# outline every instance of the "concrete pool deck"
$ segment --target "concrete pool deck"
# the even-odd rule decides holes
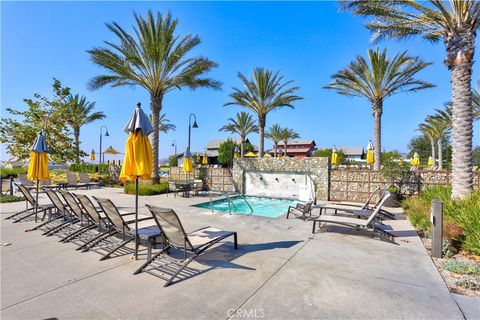
[[[343,228],[335,228],[337,232],[311,233],[312,223],[297,219],[269,218],[215,212],[190,206],[197,203],[208,201],[208,197],[185,198],[161,195],[140,198],[141,212],[146,213],[144,203],[174,208],[188,231],[207,225],[238,232],[239,250],[234,250],[231,240],[222,243],[190,265],[191,276],[164,289],[164,280],[147,273],[131,275],[145,260],[145,249],[137,262],[132,260],[130,252],[100,262],[96,252],[79,253],[73,243],[60,244],[57,237],[44,237],[37,231],[25,232],[34,222],[12,223],[4,217],[25,207],[25,203],[1,204],[1,244],[11,243],[1,247],[1,319],[107,319],[111,318],[132,319],[236,319],[255,318],[278,319],[350,318],[407,319],[464,319],[462,313],[440,276],[408,220],[386,221],[398,235],[395,245],[365,236],[347,234]],[[134,203],[134,196],[124,195],[121,189],[104,188],[78,192],[112,199],[118,206],[131,207]],[[41,203],[46,201],[45,195],[41,195]]]

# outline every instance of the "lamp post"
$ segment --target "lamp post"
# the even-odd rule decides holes
[[[198,125],[196,121],[196,117],[194,113],[190,113],[189,118],[189,122],[188,139],[188,149],[190,149],[191,143],[191,128],[198,128]],[[194,122],[192,126],[191,121],[192,116],[194,117]]]
[[[176,159],[177,153],[177,144],[176,140],[173,140],[172,143],[172,145],[170,146],[174,147],[174,153]]]
[[[105,136],[108,137],[109,135],[107,126],[103,125],[102,125],[100,129],[100,141],[99,158],[99,162],[100,164],[103,163],[102,154],[102,133],[104,127],[105,129]]]

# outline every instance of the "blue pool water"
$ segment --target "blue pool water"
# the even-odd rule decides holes
[[[286,213],[289,206],[294,206],[301,201],[270,198],[265,197],[245,196],[245,198],[253,209],[253,213],[250,209],[243,197],[236,197],[230,198],[233,204],[230,205],[232,214],[250,214],[267,217],[278,217]],[[229,212],[229,202],[226,198],[221,200],[213,201],[213,210]],[[210,202],[194,205],[201,208],[211,209],[211,204]]]

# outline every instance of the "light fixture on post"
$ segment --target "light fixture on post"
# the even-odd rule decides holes
[[[105,128],[105,136],[108,137],[109,135],[107,126],[103,125],[102,125],[100,129],[100,141],[99,158],[99,162],[100,164],[103,163],[102,152],[102,136],[103,128]]]
[[[177,153],[177,144],[176,140],[173,140],[171,146],[174,147],[174,153],[176,159]]]

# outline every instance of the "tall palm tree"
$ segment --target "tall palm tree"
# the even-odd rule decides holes
[[[239,72],[238,75],[246,89],[232,88],[234,92],[229,95],[233,100],[224,104],[225,106],[232,105],[238,105],[249,109],[258,115],[259,141],[259,151],[258,156],[263,158],[264,150],[264,137],[267,114],[273,110],[283,107],[295,108],[292,103],[303,98],[293,94],[300,88],[298,87],[287,87],[294,81],[283,81],[284,77],[279,75],[279,71],[274,73],[261,67],[253,69],[253,74],[251,79],[247,79],[244,75]]]
[[[366,23],[366,27],[372,31],[375,40],[384,38],[403,39],[418,35],[432,42],[443,40],[446,50],[446,56],[445,63],[451,72],[453,112],[452,135],[452,198],[463,198],[473,190],[473,160],[472,151],[473,129],[472,94],[471,79],[475,45],[476,32],[480,25],[480,2],[476,0],[451,0],[447,1],[431,0],[427,2],[410,0],[406,1],[385,0],[379,1],[364,1],[360,0],[348,1],[343,0],[342,5],[343,9],[353,12],[353,14],[373,18]]]
[[[396,54],[393,58],[387,57],[387,48],[381,52],[378,48],[376,50],[368,49],[368,60],[361,56],[359,56],[345,68],[332,76],[332,82],[324,88],[334,90],[341,95],[362,97],[368,99],[371,103],[374,122],[374,144],[375,148],[374,153],[375,158],[374,169],[379,171],[381,164],[380,160],[381,150],[381,118],[383,111],[383,104],[385,99],[396,94],[406,92],[415,92],[424,89],[434,87],[431,83],[415,78],[416,74],[430,64],[417,57],[408,56],[406,51],[402,53]]]
[[[83,125],[90,123],[94,121],[103,119],[107,116],[102,112],[92,112],[95,107],[95,102],[91,102],[87,101],[85,96],[80,96],[77,94],[67,96],[66,100],[66,104],[67,108],[64,115],[67,123],[72,129],[74,137],[75,153],[75,162],[78,163],[80,162],[80,156],[81,152],[80,147],[80,130]]]
[[[430,141],[431,147],[431,154],[432,158],[433,166],[436,166],[436,136],[435,131],[429,124],[424,122],[419,125],[418,131],[419,131]]]
[[[292,139],[296,139],[300,138],[300,135],[292,129],[290,128],[283,128],[281,136],[284,144],[284,156],[287,157],[287,149],[288,141]]]
[[[159,119],[163,104],[164,95],[173,90],[185,87],[192,89],[203,87],[215,89],[220,89],[221,83],[206,76],[206,73],[217,67],[216,63],[204,57],[188,57],[189,53],[201,43],[200,37],[196,35],[186,35],[181,37],[175,33],[178,22],[168,12],[164,17],[159,11],[155,18],[151,10],[145,18],[135,14],[136,26],[133,27],[134,35],[130,34],[115,22],[106,25],[108,29],[116,35],[119,41],[118,45],[109,41],[105,41],[106,47],[99,47],[88,51],[92,61],[106,69],[108,74],[96,76],[90,80],[88,86],[93,90],[108,85],[112,87],[138,85],[146,89],[150,95],[150,106],[152,115],[153,137],[153,167],[158,169],[159,159]],[[153,170],[153,183],[159,183],[159,170]]]
[[[277,151],[279,142],[282,140],[283,128],[278,124],[274,124],[266,131],[265,136],[265,137],[273,142],[274,146],[274,156],[276,159],[277,155]]]
[[[449,120],[445,119],[441,114],[437,113],[437,114],[432,116],[428,116],[425,121],[426,125],[431,129],[435,137],[437,142],[438,158],[438,164],[439,162],[438,169],[443,171],[443,140],[449,131]],[[439,111],[441,110],[437,110],[437,112]]]
[[[258,131],[258,127],[255,120],[253,119],[252,115],[244,111],[236,113],[236,119],[230,118],[228,119],[229,123],[220,128],[219,131],[224,131],[239,135],[240,137],[241,153],[241,157],[244,158],[244,144],[248,135],[251,133]]]

